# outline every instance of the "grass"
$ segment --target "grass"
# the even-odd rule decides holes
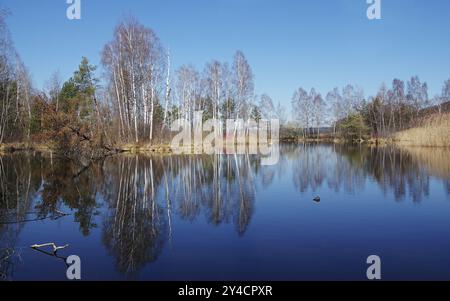
[[[450,113],[446,113],[442,114],[433,114],[424,119],[418,127],[399,132],[394,135],[394,140],[397,145],[410,146],[427,146],[450,147]]]

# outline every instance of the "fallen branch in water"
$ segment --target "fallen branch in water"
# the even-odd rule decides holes
[[[56,244],[54,243],[45,243],[47,244],[42,244],[40,245],[36,244],[31,246],[32,249],[39,249],[44,247],[51,246],[53,247],[53,253],[56,253],[58,250],[66,248],[70,246],[67,244],[64,246],[56,246]]]

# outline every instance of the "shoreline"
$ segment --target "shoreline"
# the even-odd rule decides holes
[[[364,145],[372,147],[382,147],[386,146],[405,147],[442,148],[450,148],[450,145],[433,145],[416,143],[410,140],[409,141],[390,138],[373,138],[366,140],[361,139],[361,140],[350,143],[344,139],[336,138],[335,139],[327,138],[318,139],[310,138],[306,139],[302,138],[291,138],[280,140],[280,144],[286,143],[305,144],[333,144],[340,145],[344,144],[355,145]],[[149,155],[153,154],[164,155],[173,155],[174,153],[172,147],[168,144],[144,145],[140,145],[129,143],[112,148],[116,154],[145,154]],[[20,152],[31,152],[52,153],[56,155],[57,151],[49,145],[40,143],[33,143],[19,142],[17,143],[6,143],[0,144],[0,155],[9,154]],[[190,151],[194,152],[195,148],[193,144]],[[189,146],[184,148],[188,150]],[[235,144],[237,147],[239,144]]]

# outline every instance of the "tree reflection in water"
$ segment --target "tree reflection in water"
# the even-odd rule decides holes
[[[373,148],[362,146],[332,145],[333,146],[313,145],[291,146],[283,147],[284,155],[292,160],[294,174],[293,179],[294,184],[301,193],[309,189],[315,191],[326,183],[329,189],[339,192],[343,189],[346,193],[353,194],[366,188],[368,181],[374,181],[386,195],[392,193],[395,200],[399,201],[409,199],[415,202],[420,202],[430,194],[430,177],[441,179],[448,195],[448,184],[450,176],[450,155],[447,149],[432,149],[414,148],[402,149],[391,147],[385,147]]]
[[[103,243],[115,260],[117,269],[122,273],[131,276],[136,275],[143,266],[157,259],[166,241],[170,239],[174,231],[172,219],[176,218],[194,222],[200,215],[205,216],[211,225],[233,224],[239,236],[245,235],[253,215],[259,187],[270,187],[276,178],[285,183],[290,181],[301,194],[324,188],[337,193],[354,194],[375,183],[386,195],[398,201],[403,200],[422,201],[429,195],[431,177],[442,180],[444,192],[450,196],[450,156],[446,150],[432,149],[421,149],[371,148],[359,146],[329,145],[306,145],[286,144],[281,146],[280,162],[275,166],[261,166],[258,156],[243,155],[153,156],[118,156],[91,163],[61,160],[36,153],[22,153],[0,157],[0,276],[6,279],[12,278],[16,262],[10,254],[16,254],[18,237],[25,224],[20,221],[47,218],[45,222],[54,222],[50,219],[59,211],[71,213],[74,217],[67,217],[64,222],[77,222],[82,235],[88,236],[93,228],[100,227]]]
[[[10,280],[13,278],[15,269],[20,260],[20,254],[21,250],[17,250],[16,246],[20,232],[24,225],[21,221],[26,219],[29,214],[31,206],[31,200],[37,192],[38,188],[35,181],[37,175],[33,172],[31,167],[33,160],[28,156],[10,156],[0,157],[0,257],[0,280]],[[16,163],[21,161],[21,165]]]
[[[163,215],[163,209],[156,199],[156,187],[162,181],[158,173],[155,177],[155,170],[159,170],[153,166],[153,160],[145,159],[122,157],[108,163],[106,168],[112,168],[108,174],[114,176],[110,188],[114,191],[108,200],[109,208],[103,224],[103,242],[116,259],[119,271],[126,274],[133,274],[143,265],[156,259],[160,251],[164,241],[166,229],[166,220]]]
[[[208,221],[215,225],[234,221],[238,234],[243,235],[250,221],[255,199],[255,189],[253,183],[252,159],[248,156],[156,156],[151,158],[139,156],[129,157],[123,156],[109,159],[104,162],[104,171],[108,184],[104,186],[105,190],[103,196],[109,205],[109,209],[103,225],[103,241],[116,259],[119,270],[124,273],[133,274],[144,264],[156,260],[165,242],[172,235],[172,215],[176,214],[179,218],[193,222],[203,211],[207,216]]]

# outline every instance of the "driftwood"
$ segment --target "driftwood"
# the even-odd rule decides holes
[[[44,247],[51,246],[53,247],[53,253],[57,253],[58,250],[64,249],[70,246],[67,244],[64,246],[58,246],[54,243],[47,243],[45,244],[39,244],[41,245],[36,244],[31,246],[32,249],[39,249]]]

